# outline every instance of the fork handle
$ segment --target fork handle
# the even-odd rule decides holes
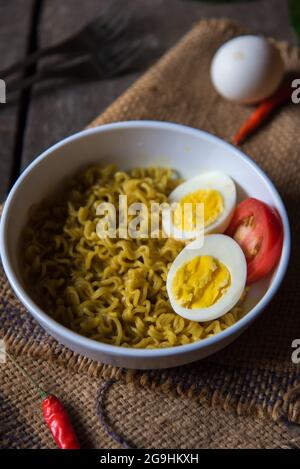
[[[69,38],[57,44],[39,49],[33,52],[27,56],[23,59],[0,71],[0,77],[3,79],[7,79],[9,75],[13,74],[26,68],[33,65],[35,63],[40,59],[47,56],[57,54],[63,53],[65,54],[71,52],[74,54],[73,40],[72,42]],[[81,53],[80,52],[77,48],[77,52]]]
[[[75,76],[82,72],[82,67],[86,64],[92,66],[91,59],[87,56],[83,56],[83,60],[78,63],[73,63],[73,61],[65,62],[62,66],[60,62],[56,68],[46,68],[40,71],[35,74],[25,78],[17,79],[11,82],[11,84],[7,86],[7,91],[10,95],[28,88],[39,82],[54,78],[62,78],[71,76]],[[98,73],[100,76],[100,70],[96,69]]]
[[[7,90],[9,94],[11,94],[22,91],[28,88],[41,81],[51,78],[48,73],[46,74],[42,72],[41,72],[36,73],[36,74],[20,80],[17,80],[14,82],[12,84]]]

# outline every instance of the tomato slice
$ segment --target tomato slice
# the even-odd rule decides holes
[[[281,254],[283,239],[283,229],[281,220],[277,211],[258,199],[252,198],[248,198],[240,203],[236,208],[229,226],[226,233],[235,239],[241,247],[245,255],[247,262],[247,284],[253,283],[259,280],[269,273],[275,266],[279,260]]]

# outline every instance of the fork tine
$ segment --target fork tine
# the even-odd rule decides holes
[[[90,37],[100,41],[101,39],[102,43],[107,43],[114,40],[119,36],[125,32],[129,22],[130,17],[129,13],[123,14],[119,12],[111,18],[106,18],[100,17],[93,22],[87,25],[83,34],[89,35]]]
[[[108,33],[112,33],[125,30],[129,24],[131,18],[131,14],[129,10],[124,12],[119,11],[114,17],[109,19],[107,23],[107,31]]]
[[[133,44],[130,51],[129,49],[127,52],[127,56],[125,59],[123,55],[123,57],[121,61],[119,56],[119,67],[115,70],[115,74],[120,74],[124,72],[133,67],[138,58],[141,56],[141,41],[138,45],[138,41],[136,41],[136,44]]]
[[[110,76],[115,76],[119,73],[123,72],[133,65],[136,60],[141,54],[141,50],[142,40],[136,40],[129,43],[124,43],[118,47],[111,50],[109,56],[108,54],[105,61],[104,59],[105,69]]]
[[[131,51],[132,52],[141,46],[142,42],[142,40],[138,39],[134,40],[128,41],[123,41],[122,43],[116,42],[110,49],[109,51],[107,48],[107,57],[109,56],[110,60],[112,61],[116,61],[118,62],[123,61],[124,57],[130,56]],[[105,49],[104,52],[106,52]]]

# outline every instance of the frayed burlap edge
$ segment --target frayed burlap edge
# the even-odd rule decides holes
[[[229,391],[225,383],[221,389],[214,390],[204,384],[200,386],[196,383],[189,383],[185,385],[183,381],[178,382],[176,375],[177,369],[157,370],[150,371],[124,369],[98,363],[74,353],[58,344],[55,348],[47,346],[38,351],[35,345],[22,343],[12,335],[4,339],[9,351],[12,351],[16,356],[21,355],[39,359],[48,360],[75,372],[87,374],[90,378],[110,380],[112,379],[124,383],[142,387],[156,391],[206,402],[209,406],[221,408],[225,411],[230,411],[240,416],[268,417],[275,421],[284,420],[300,425],[300,380],[296,372],[293,380],[289,377],[290,384],[284,394],[278,396],[277,401],[272,404],[268,403],[268,399],[259,401],[254,397],[248,401],[243,395],[237,396]],[[254,384],[258,381],[262,381],[266,376],[265,369],[247,370],[248,380]],[[239,373],[243,376],[242,368]],[[240,371],[234,368],[235,373]],[[271,373],[276,374],[275,370]]]

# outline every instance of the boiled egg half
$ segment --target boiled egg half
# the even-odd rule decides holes
[[[170,237],[185,240],[194,239],[201,234],[216,233],[221,233],[225,231],[231,219],[236,203],[236,190],[235,185],[231,178],[222,172],[214,171],[208,171],[190,179],[176,187],[169,196],[168,201],[168,207],[162,211],[162,224],[164,232]]]
[[[246,285],[247,267],[246,261],[243,251],[235,240],[226,235],[218,234],[204,236],[204,242],[198,239],[188,244],[175,259],[168,273],[167,280],[167,291],[171,305],[175,312],[186,319],[199,322],[211,321],[220,317],[234,307],[241,297]]]

